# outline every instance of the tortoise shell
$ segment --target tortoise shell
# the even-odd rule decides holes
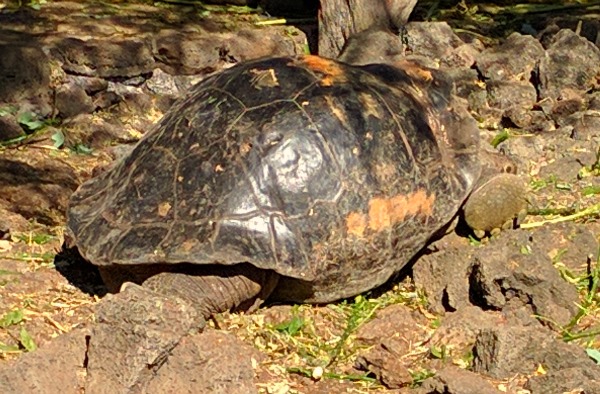
[[[100,266],[192,263],[203,265],[231,265],[246,262],[261,269],[272,270],[289,279],[278,294],[293,301],[324,302],[351,296],[381,284],[406,264],[427,242],[432,235],[452,219],[480,176],[477,126],[453,93],[453,84],[443,73],[409,64],[354,66],[313,56],[264,59],[240,64],[202,81],[169,111],[159,123],[141,139],[131,153],[114,164],[108,171],[82,185],[72,197],[68,213],[68,230],[83,257]]]

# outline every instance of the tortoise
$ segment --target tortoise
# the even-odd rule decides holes
[[[266,299],[289,302],[325,303],[353,296],[384,284],[460,214],[478,234],[495,231],[518,216],[525,206],[523,181],[480,146],[479,130],[464,101],[455,95],[452,80],[446,73],[401,60],[387,45],[357,48],[382,31],[368,31],[336,60],[309,55],[261,59],[241,63],[203,80],[169,110],[162,120],[140,140],[132,151],[99,176],[84,183],[73,195],[68,210],[68,234],[83,257],[98,267],[105,282],[115,292],[123,282],[134,282],[159,293],[190,301],[204,318],[229,309],[251,309]]]

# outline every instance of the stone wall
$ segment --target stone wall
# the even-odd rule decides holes
[[[58,118],[64,122],[68,144],[103,145],[115,139],[126,140],[139,138],[186,89],[209,74],[244,60],[266,56],[293,55],[306,51],[306,37],[302,32],[289,26],[259,27],[254,23],[259,17],[253,13],[244,15],[208,13],[192,7],[159,7],[137,4],[114,4],[90,2],[46,3],[40,11],[27,8],[0,11],[0,142],[24,136],[25,130],[19,122],[20,115],[27,113],[39,119]]]

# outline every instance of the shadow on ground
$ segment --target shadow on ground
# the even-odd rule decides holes
[[[108,292],[106,287],[103,282],[97,267],[87,261],[81,256],[76,248],[70,248],[63,244],[61,251],[55,256],[54,264],[57,271],[74,286],[89,295],[93,295],[101,297],[105,296]]]

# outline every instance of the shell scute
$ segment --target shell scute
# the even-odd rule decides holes
[[[227,77],[221,77],[222,84],[217,86],[242,103],[249,109],[264,105],[268,105],[274,102],[282,100],[291,100],[300,92],[319,80],[312,73],[304,67],[294,64],[290,58],[274,58],[255,62],[247,63],[239,67],[226,70]],[[228,73],[232,69],[236,69],[232,72]]]

